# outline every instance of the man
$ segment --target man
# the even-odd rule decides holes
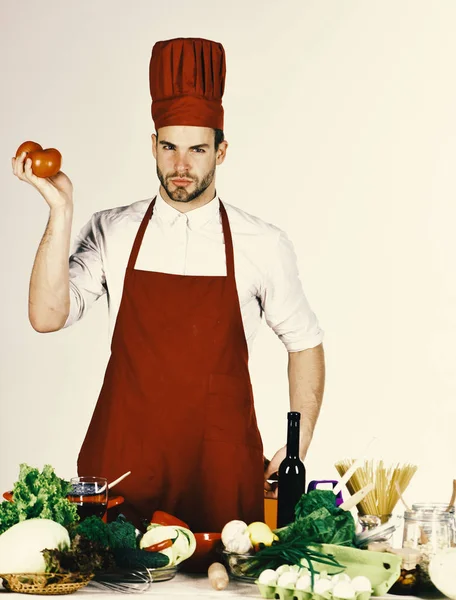
[[[225,55],[222,45],[206,40],[181,38],[155,44],[150,65],[152,112],[157,134],[152,135],[152,149],[161,186],[157,197],[95,214],[81,233],[67,269],[73,204],[71,182],[62,172],[45,181],[34,176],[23,156],[12,162],[16,176],[36,186],[50,206],[50,219],[33,267],[30,288],[30,322],[38,332],[58,331],[80,319],[94,301],[107,292],[113,324],[112,350],[103,385],[78,461],[80,475],[102,475],[110,479],[127,470],[133,473],[116,488],[126,498],[125,513],[138,525],[160,507],[188,522],[195,531],[220,531],[228,520],[239,518],[249,522],[263,519],[263,494],[273,494],[266,479],[277,470],[286,450],[280,448],[264,473],[262,440],[258,431],[248,368],[248,352],[263,314],[289,350],[290,406],[302,414],[301,455],[305,456],[317,420],[323,392],[324,362],[320,328],[304,296],[298,276],[293,248],[281,230],[218,200],[215,187],[215,168],[224,162],[228,144],[224,139],[222,98],[225,80]]]

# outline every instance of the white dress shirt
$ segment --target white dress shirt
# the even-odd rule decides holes
[[[265,319],[290,352],[316,347],[322,342],[323,334],[304,294],[299,277],[293,246],[283,231],[225,202],[233,239],[236,281],[246,339],[250,352],[264,312]],[[98,298],[107,293],[110,321],[110,334],[112,335],[121,300],[125,271],[136,233],[151,199],[147,199],[132,204],[95,213],[77,237],[70,261],[70,312],[65,327],[79,320]],[[138,269],[182,275],[226,275],[225,251],[218,197],[202,207],[183,214],[171,207],[158,194],[152,218],[147,227],[136,263]]]

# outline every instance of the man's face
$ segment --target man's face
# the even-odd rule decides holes
[[[210,128],[185,126],[171,126],[158,129],[158,137],[153,136],[153,153],[157,163],[157,175],[163,187],[172,201],[179,202],[189,202],[197,198],[211,186],[215,186],[215,170],[217,165],[223,163],[226,147],[225,142],[220,145],[218,151],[215,150],[214,141],[214,130]]]

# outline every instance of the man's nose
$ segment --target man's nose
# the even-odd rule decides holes
[[[186,153],[180,153],[176,155],[175,168],[175,170],[179,172],[184,172],[188,170],[190,165],[189,164],[188,157]]]

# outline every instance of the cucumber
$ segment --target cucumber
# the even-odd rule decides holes
[[[118,567],[132,569],[143,567],[144,568],[158,568],[167,566],[169,563],[169,557],[160,552],[150,552],[139,549],[123,548],[121,549],[117,549],[113,551],[116,563]]]

